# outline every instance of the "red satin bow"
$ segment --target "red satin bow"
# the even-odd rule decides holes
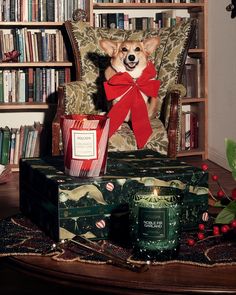
[[[154,79],[156,75],[156,71],[154,66],[150,61],[147,66],[143,71],[142,75],[135,81],[133,79],[127,72],[123,73],[118,73],[109,79],[108,81],[104,82],[104,86],[107,98],[110,101],[122,96],[120,100],[114,105],[108,114],[110,118],[110,126],[109,137],[111,137],[114,133],[124,121],[129,111],[131,111],[131,116],[132,126],[136,140],[138,148],[144,147],[148,139],[152,133],[152,129],[150,123],[148,115],[147,107],[141,93],[142,92],[149,97],[157,97],[158,92],[160,85],[160,81]]]

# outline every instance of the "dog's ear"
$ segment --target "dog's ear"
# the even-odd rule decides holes
[[[117,42],[110,40],[100,40],[99,42],[100,46],[110,57],[114,56],[117,52],[118,48],[118,42]]]
[[[151,37],[149,38],[144,40],[143,42],[144,48],[147,54],[149,55],[153,53],[158,47],[160,43],[160,38],[158,37]]]

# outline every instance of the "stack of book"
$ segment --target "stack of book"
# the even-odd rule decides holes
[[[0,21],[26,21],[24,22],[33,21],[41,21],[45,22],[48,21],[57,22],[64,21],[71,18],[74,10],[78,8],[85,9],[86,0],[29,0],[5,0],[0,2],[0,8],[1,12],[0,17]]]
[[[11,164],[18,165],[20,158],[24,158],[39,157],[40,153],[40,139],[43,127],[40,122],[36,122],[32,125],[26,125],[19,128],[10,128],[7,126],[3,128],[0,128],[0,163],[4,165]]]
[[[19,62],[48,62],[59,61],[57,62],[68,60],[67,54],[63,40],[62,34],[60,30],[46,30],[42,29],[36,30],[30,30],[26,28],[21,28],[23,29],[0,30],[0,60],[2,60],[4,56],[4,53],[9,52],[13,50],[17,50],[20,54],[19,58]]]
[[[63,69],[47,68],[28,68],[26,69],[0,69],[0,103],[15,103],[36,102],[40,102],[55,103],[56,92],[59,86],[66,82],[70,80],[70,69],[68,68]]]
[[[139,30],[154,29],[158,29],[164,27],[170,27],[175,25],[181,21],[185,20],[187,17],[182,17],[177,15],[175,10],[170,10],[163,12],[159,12],[155,14],[155,18],[153,17],[130,17],[129,14],[119,13],[107,13],[95,14],[94,19],[95,27],[114,28],[129,30]]]

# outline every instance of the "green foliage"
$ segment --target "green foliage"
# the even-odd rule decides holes
[[[229,224],[232,220],[236,219],[236,201],[232,200],[231,200],[229,204],[223,209],[221,211],[217,216],[215,220],[215,223],[224,224]],[[236,141],[226,138],[225,140],[226,152],[226,156],[229,166],[232,171],[232,175],[235,180],[236,180]],[[221,203],[222,202],[216,202],[215,206],[220,208]]]
[[[236,142],[234,140],[230,139],[225,139],[226,151],[226,155],[229,166],[230,167],[232,171],[232,175],[235,180],[236,180]]]
[[[236,218],[236,201],[231,201],[217,216],[215,220],[215,223],[224,224],[228,224],[233,220]]]

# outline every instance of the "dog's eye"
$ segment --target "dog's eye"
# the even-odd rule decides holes
[[[121,50],[124,52],[127,52],[129,50],[125,47],[124,46]]]
[[[141,50],[140,47],[136,47],[135,50],[135,51],[139,52]]]

